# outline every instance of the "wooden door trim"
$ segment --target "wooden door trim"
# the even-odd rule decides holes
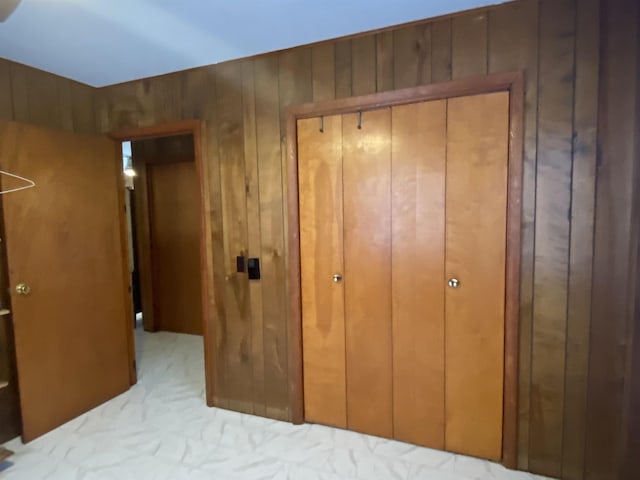
[[[297,139],[297,119],[349,113],[411,103],[506,91],[510,92],[510,114],[508,176],[505,315],[505,351],[503,445],[503,464],[509,468],[517,468],[518,362],[520,283],[521,227],[523,151],[524,73],[519,71],[502,73],[368,95],[291,106],[287,110],[286,127],[288,207],[289,352],[291,421],[297,424],[304,423],[304,401],[303,394],[301,282],[300,235]]]
[[[149,138],[187,134],[193,134],[196,171],[199,181],[201,218],[200,227],[200,265],[202,285],[201,299],[202,303],[202,314],[206,391],[207,406],[213,406],[214,396],[214,369],[212,368],[214,357],[213,347],[216,343],[215,332],[215,322],[211,315],[216,311],[215,306],[213,266],[211,238],[208,233],[211,228],[211,213],[209,179],[207,173],[205,162],[206,152],[206,138],[203,134],[206,128],[203,120],[185,120],[176,122],[142,127],[132,127],[108,133],[109,137],[119,142],[132,141]]]

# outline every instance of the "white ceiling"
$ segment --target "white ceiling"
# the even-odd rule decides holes
[[[281,49],[463,10],[502,2],[497,0],[211,0],[24,0],[5,23],[0,23],[0,57],[29,65],[95,86],[102,86]]]

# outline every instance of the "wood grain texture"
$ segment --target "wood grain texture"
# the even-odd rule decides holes
[[[376,92],[392,90],[394,87],[394,36],[392,31],[387,31],[375,35],[376,49]]]
[[[525,0],[491,10],[488,17],[489,29],[489,73],[514,70],[523,70],[525,77],[525,107],[523,116],[524,128],[524,167],[522,180],[520,297],[519,326],[519,381],[518,394],[519,416],[517,429],[518,433],[518,468],[528,470],[530,417],[529,410],[531,367],[531,354],[533,301],[534,251],[535,217],[536,198],[537,124],[538,97],[537,84],[538,34],[538,0]]]
[[[453,98],[448,101],[446,193],[446,279],[459,279],[460,285],[457,289],[447,288],[445,295],[446,324],[445,329],[446,374],[445,385],[446,430],[445,437],[447,450],[493,459],[502,459],[502,439],[504,372],[504,341],[507,181],[509,125],[509,93],[502,92],[468,97]]]
[[[155,310],[153,306],[154,291],[153,285],[152,256],[150,223],[149,186],[147,163],[143,158],[139,160],[137,152],[138,142],[132,142],[132,148],[133,166],[137,174],[134,180],[133,196],[135,205],[135,216],[134,220],[136,228],[136,250],[138,261],[138,268],[142,311],[143,317],[143,327],[145,331],[154,332],[156,328]]]
[[[247,253],[250,258],[257,257],[261,251],[260,206],[260,196],[258,164],[256,126],[255,79],[253,62],[248,61],[243,63],[243,121],[244,143],[245,173],[247,220]],[[250,312],[252,352],[253,413],[264,416],[266,412],[264,393],[264,372],[263,307],[262,288],[258,282],[249,282]]]
[[[431,61],[432,83],[450,81],[452,77],[452,23],[451,19],[444,19],[434,22],[431,26]]]
[[[475,11],[468,14],[459,16],[452,19],[452,27],[451,50],[452,78],[464,78],[484,74],[487,70],[487,13]]]
[[[635,478],[640,477],[640,464],[637,460],[636,452],[640,451],[640,411],[633,406],[640,404],[640,288],[635,288],[634,316],[632,321],[633,337],[632,341],[633,349],[631,356],[629,375],[629,395],[627,406],[629,413],[626,445],[626,449],[623,462],[622,473],[622,478]],[[640,224],[640,169],[636,169],[634,183],[635,187],[634,194],[635,222],[636,228],[635,235],[636,251],[635,284],[640,286],[640,233],[637,228]],[[640,127],[640,84],[637,84],[636,95],[636,128]],[[635,157],[640,158],[640,134],[636,133],[635,138]],[[636,75],[640,75],[640,47],[636,52],[637,57],[636,70]],[[640,8],[636,13],[640,22]],[[636,34],[640,39],[640,31],[636,28]]]
[[[153,304],[155,329],[202,336],[202,317],[199,243],[200,239],[200,217],[198,184],[194,161],[180,163],[166,163],[147,164],[147,170],[149,190],[149,217],[153,282]]]
[[[19,172],[37,182],[37,188],[25,190],[21,196],[3,197],[11,285],[26,282],[32,289],[30,296],[14,296],[12,303],[14,316],[24,441],[31,440],[128,389],[130,384],[127,334],[131,333],[131,317],[127,313],[123,294],[126,290],[122,274],[125,267],[120,231],[119,191],[115,186],[120,173],[116,144],[106,138],[84,136],[6,122],[1,125],[3,169]],[[74,251],[72,263],[67,256],[53,252]],[[87,155],[94,161],[86,162]],[[59,189],[62,182],[67,188]]]
[[[537,221],[549,224],[549,202],[539,195],[538,183],[549,185],[548,179],[553,181],[552,190],[566,199],[571,194],[575,199],[588,196],[587,191],[578,185],[571,186],[565,181],[561,187],[551,171],[537,168],[538,155],[548,159],[554,155],[558,148],[545,141],[538,143],[538,127],[539,93],[543,111],[551,103],[549,90],[555,88],[546,78],[547,65],[544,72],[538,67],[539,47],[543,47],[547,53],[540,50],[542,61],[547,62],[548,52],[557,50],[549,45],[558,39],[552,36],[555,29],[550,22],[557,22],[557,15],[548,13],[540,16],[540,0],[521,0],[479,11],[488,12],[486,58],[490,72],[523,70],[526,82],[524,119],[525,135],[522,210],[522,252],[520,322],[519,395],[518,454],[519,468],[529,469],[529,459],[535,459],[547,454],[535,447],[530,449],[530,428],[546,431],[547,427],[540,416],[530,416],[529,401],[531,397],[531,347],[534,337],[540,335],[533,325],[533,311],[539,311],[539,297],[534,297],[533,292],[534,277],[537,278],[540,262],[535,260],[536,239],[539,235]],[[96,90],[96,117],[99,131],[107,131],[117,125],[129,126],[152,121],[158,103],[145,95],[141,81]],[[180,74],[181,83],[172,88],[181,88],[181,111],[172,108],[159,113],[164,119],[168,117],[167,111],[172,111],[171,115],[181,115],[185,118],[204,118],[208,122],[215,121],[216,113],[215,67],[205,67]],[[431,33],[430,57],[432,81],[436,83],[449,80],[451,76],[452,46],[452,17],[417,22],[414,26],[427,28]],[[205,159],[211,185],[211,238],[213,264],[224,260],[222,245],[224,234],[220,220],[220,194],[225,187],[219,181],[218,148],[213,146]],[[352,37],[305,47],[312,51],[310,64],[314,64],[313,59],[316,48],[334,49],[334,72],[336,97],[343,98],[351,96],[352,76]],[[12,108],[16,117],[29,121],[28,86],[25,79],[27,68],[11,64]],[[573,288],[586,289],[579,276],[573,277],[571,271],[584,271],[589,267],[576,257],[570,271],[568,265],[576,251],[571,244],[579,239],[572,235],[571,240],[567,235],[562,242],[568,255],[565,266],[569,309],[572,309]],[[270,122],[279,122],[282,118],[260,117],[261,107],[256,110],[258,151],[266,145],[274,145],[281,140],[280,128]],[[378,90],[382,89],[381,81],[388,82],[388,63],[395,65],[405,63],[395,58],[397,54],[394,38],[391,60],[384,52],[388,46],[385,42],[382,48],[376,40],[376,80]],[[581,82],[593,81],[594,73],[587,68],[580,68],[580,53],[576,53],[576,98],[566,91],[558,102],[571,105],[572,111],[577,105]],[[590,433],[591,426],[605,421],[615,424],[621,420],[608,405],[604,410],[608,415],[589,413],[585,422],[587,426],[587,436],[597,439],[598,435]],[[213,320],[220,329],[219,333],[224,333],[225,309],[221,298],[217,303]],[[609,94],[605,88],[600,90],[600,117],[608,104],[615,100],[612,86]],[[560,408],[561,427],[551,427],[554,436],[562,428],[562,435],[572,429],[564,418],[565,412],[569,407],[568,402]],[[614,25],[605,36],[615,33],[621,35],[630,26],[619,18],[610,21]],[[264,63],[278,63],[271,54],[245,61],[253,62],[257,74]],[[553,129],[563,144],[572,144],[572,129],[562,127],[558,130]],[[548,364],[548,368],[553,368],[561,378],[568,379],[563,362],[557,363],[555,356]],[[604,285],[611,280],[598,280],[599,273],[593,271],[594,285],[600,298],[607,298],[608,292],[600,290],[600,285]],[[570,460],[571,453],[567,453],[562,461],[564,471],[581,467],[576,460]],[[210,146],[217,142],[216,128],[207,127],[205,136]],[[572,338],[568,336],[567,365],[580,357],[581,353],[569,354],[572,348]],[[270,291],[285,295],[286,282],[264,287]],[[620,78],[628,79],[628,71],[621,68],[610,74],[613,82]],[[275,187],[264,185],[263,181],[276,178],[269,174],[259,178],[259,188],[273,191]],[[583,10],[582,2],[571,2],[570,9],[578,13],[578,20]],[[392,32],[395,38],[395,31],[405,30],[409,26],[402,26],[394,29],[372,33],[379,39],[381,34]],[[546,112],[545,123],[552,126],[557,120],[558,115]],[[607,115],[612,125],[618,123],[618,110],[614,109]],[[300,83],[306,94],[311,90],[311,98],[316,93],[306,80]],[[256,89],[256,108],[268,102]],[[579,207],[581,200],[574,200],[572,204],[572,212],[587,212]],[[150,79],[146,86],[156,95],[162,90],[153,88],[154,79]],[[575,219],[566,221],[565,228],[578,228]],[[554,2],[543,3],[544,9],[554,9],[562,7],[553,6]],[[273,348],[270,339],[264,342],[265,353]],[[618,358],[611,353],[616,349],[610,346],[606,358]],[[223,396],[215,399],[221,407],[225,405]],[[568,313],[559,315],[569,326]],[[603,300],[600,312],[606,311],[607,302]],[[272,204],[271,209],[282,209],[284,205]],[[607,448],[599,458],[605,458],[611,450]],[[562,396],[569,395],[571,380]],[[602,471],[608,470],[612,463],[603,464]],[[592,340],[589,346],[590,351],[596,343],[600,340]],[[581,43],[578,36],[575,41],[579,52]],[[612,271],[601,268],[600,272],[605,272],[605,278]],[[631,65],[631,61],[621,60],[619,64]],[[224,348],[223,337],[216,340]],[[599,385],[605,384],[603,371]],[[567,452],[575,449],[567,442]],[[594,122],[585,115],[584,122]],[[579,107],[576,111],[576,127],[579,114]],[[224,388],[221,384],[218,393],[224,393]],[[589,333],[591,338],[595,330],[591,327]],[[602,400],[596,398],[596,405],[602,404]],[[609,260],[600,259],[600,266]],[[215,276],[220,276],[220,269],[216,269]],[[273,320],[284,323],[286,318]],[[312,72],[308,72],[313,79],[317,76]],[[221,362],[216,362],[212,367],[217,368]],[[602,7],[609,7],[604,2],[600,2]],[[286,242],[281,238],[282,245],[286,248]],[[565,440],[575,446],[574,440]],[[629,53],[625,48],[618,47],[622,51]],[[581,134],[576,129],[576,134],[579,139]],[[541,209],[536,213],[536,203]],[[580,102],[587,109],[588,103]],[[276,181],[283,182],[281,175]],[[571,39],[566,39],[567,44],[572,43]],[[575,172],[570,178],[577,178]],[[602,352],[597,345],[596,352]],[[597,35],[595,31],[590,41]],[[225,283],[222,276],[220,284]],[[461,16],[470,16],[467,12]],[[568,203],[564,210],[568,212]],[[600,431],[596,425],[594,431]],[[600,313],[602,319],[606,314]]]
[[[348,39],[335,42],[335,94],[336,98],[352,97],[352,51],[351,40]]]
[[[564,415],[563,428],[562,479],[577,480],[584,478],[588,371],[589,367],[589,333],[590,329],[594,210],[595,198],[597,143],[599,44],[599,0],[578,2],[576,16],[576,50],[573,161],[571,200],[571,231],[568,296]]]
[[[282,419],[288,416],[286,340],[279,333],[284,330],[284,273],[283,255],[284,251],[284,233],[282,204],[283,198],[282,183],[278,78],[278,57],[259,59],[254,65],[255,73],[257,144],[260,194],[261,263],[262,275],[261,285],[263,302],[264,336],[265,394],[266,412],[268,416]]]
[[[531,388],[530,467],[534,472],[556,477],[561,476],[562,458],[567,314],[569,270],[570,224],[573,123],[575,16],[571,1],[541,1],[541,22],[545,31],[540,43],[540,84],[545,86],[539,93],[538,148],[538,172],[536,213],[534,302]]]
[[[393,437],[399,440],[444,450],[444,381],[445,377],[444,324],[445,192],[447,109],[445,100],[392,107],[392,200],[392,294],[393,350]]]
[[[599,156],[597,167],[596,209],[590,342],[585,467],[587,479],[618,479],[618,470],[622,465],[628,421],[627,398],[631,392],[629,374],[632,334],[632,299],[637,293],[638,286],[633,277],[633,252],[636,247],[633,202],[638,159],[634,139],[637,134],[637,86],[640,75],[637,70],[639,42],[637,1],[625,1],[603,3],[603,34],[601,48],[602,57],[598,133]]]
[[[376,54],[377,50],[374,36],[363,36],[352,40],[352,95],[356,96],[374,93],[377,91],[376,83],[377,79]]]
[[[242,64],[238,62],[221,64],[218,69],[217,100],[218,145],[221,184],[227,187],[222,190],[222,227],[225,234],[223,238],[224,252],[224,279],[225,313],[227,325],[227,347],[226,352],[227,388],[226,392],[230,408],[247,413],[253,413],[253,392],[251,318],[248,275],[236,271],[236,256],[248,257],[247,242],[247,216],[244,151],[242,80]]]
[[[342,117],[338,115],[323,118],[320,132],[320,118],[303,119],[298,122],[298,160],[301,276],[302,294],[302,326],[304,389],[304,416],[307,421],[343,428],[347,427],[346,371],[345,352],[345,308],[343,283],[336,283],[331,279],[334,274],[343,274],[342,136]]]
[[[14,116],[13,111],[13,95],[11,81],[11,63],[7,60],[0,59],[0,119],[5,120],[13,120]]]
[[[422,25],[416,26],[414,25],[393,31],[394,61],[394,77],[395,81],[394,85],[396,89],[405,88],[431,83],[431,70],[432,66],[431,57],[432,53],[431,36],[431,25]]]
[[[334,99],[336,94],[335,54],[335,47],[332,43],[312,47],[311,53],[312,59],[313,95],[313,100],[317,101]]]
[[[362,116],[362,128],[358,130],[358,114],[343,115],[343,184],[344,206],[344,269],[347,387],[347,424],[349,429],[390,438],[393,432],[392,417],[392,361],[391,288],[391,177],[391,138],[390,109],[365,112]]]

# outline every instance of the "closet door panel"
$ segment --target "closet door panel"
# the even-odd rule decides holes
[[[446,287],[446,450],[497,460],[501,458],[502,442],[504,356],[504,322],[507,180],[509,97],[507,92],[449,99],[448,103],[447,180],[446,205],[446,277],[460,280],[457,288]]]
[[[347,386],[347,416],[349,429],[390,438],[393,434],[392,421],[391,283],[391,245],[390,192],[391,188],[390,167],[390,108],[362,113],[362,128],[358,129],[358,114],[343,115],[344,262]]]
[[[392,107],[392,260],[393,354],[393,398],[394,438],[404,441],[440,449],[444,448],[444,253],[446,128],[446,100]]]
[[[343,284],[334,282],[332,276],[343,271],[342,239],[343,235],[342,204],[342,116],[324,117],[322,122],[323,132],[319,118],[298,120],[298,140],[301,270],[302,292],[304,393],[304,411],[306,421],[347,428],[346,405],[344,299]]]

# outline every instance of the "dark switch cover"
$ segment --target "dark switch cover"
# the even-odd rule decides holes
[[[237,271],[238,273],[242,273],[246,271],[245,257],[243,256],[238,256],[236,257],[237,267]]]
[[[260,279],[260,270],[259,259],[257,258],[249,258],[248,261],[248,278],[251,280],[256,280]]]

